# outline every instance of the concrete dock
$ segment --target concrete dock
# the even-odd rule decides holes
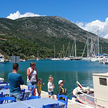
[[[68,100],[68,108],[93,108],[89,106],[83,105],[77,102],[75,102],[75,101],[71,100],[70,99]],[[44,91],[41,92],[41,96],[42,98],[46,98],[47,97],[48,98],[48,93]],[[23,88],[23,89],[28,89],[26,85],[21,86],[21,88]],[[55,99],[56,99],[56,95],[55,95]],[[36,93],[38,93],[36,92]],[[37,95],[37,94],[36,95]]]

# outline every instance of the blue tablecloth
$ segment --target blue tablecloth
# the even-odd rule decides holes
[[[27,107],[34,108],[42,108],[42,105],[52,104],[57,103],[59,103],[59,108],[65,108],[65,104],[59,101],[53,99],[47,98],[42,98],[38,99],[34,99],[28,100],[17,102],[12,103],[2,104],[1,103],[0,108],[29,108]]]

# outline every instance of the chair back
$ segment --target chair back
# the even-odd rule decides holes
[[[5,85],[7,86],[4,86],[4,89],[9,89],[9,85]]]
[[[7,84],[8,86],[8,82],[0,82],[0,84]]]
[[[5,103],[3,102],[8,103],[8,101],[13,102],[15,102],[17,100],[13,97],[1,97],[0,100],[0,104]]]
[[[3,96],[3,92],[1,92],[0,97],[1,99]],[[0,101],[0,103],[1,105],[3,101]]]
[[[0,91],[2,88],[3,90],[5,86],[8,86],[8,82],[0,82]]]
[[[21,98],[22,102],[25,98],[25,89],[23,89],[21,90],[22,94],[22,100]]]
[[[3,97],[3,92],[1,92],[0,97]]]
[[[27,100],[34,99],[40,99],[40,96],[31,96],[27,98]]]
[[[34,89],[35,89],[33,85],[28,85],[28,90],[32,91],[31,92],[32,97],[33,95]]]
[[[68,101],[68,97],[64,95],[59,95],[58,93],[57,97],[58,101],[60,101],[64,103],[65,103],[66,107],[67,108]]]
[[[53,104],[43,105],[42,108],[59,108],[59,103],[57,103]]]

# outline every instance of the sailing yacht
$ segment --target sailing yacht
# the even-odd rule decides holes
[[[56,58],[55,55],[55,44],[54,47],[54,58],[51,58],[51,60],[62,60],[60,58]]]
[[[84,60],[90,61],[91,59],[91,55],[93,51],[93,42],[91,37],[91,47],[89,43],[89,38],[87,37],[86,43],[84,47],[84,48],[82,55],[83,58],[81,59]],[[84,57],[85,52],[87,52],[87,55],[86,53],[87,57]],[[86,50],[87,48],[87,51]]]

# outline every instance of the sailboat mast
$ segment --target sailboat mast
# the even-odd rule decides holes
[[[75,58],[77,54],[76,53],[76,38],[74,39],[75,45]]]
[[[54,46],[54,59],[55,57],[55,44]]]
[[[64,43],[63,45],[63,58],[64,56]]]
[[[99,45],[99,35],[98,37],[98,41],[97,39],[98,43],[97,42],[98,45],[98,56],[100,52]]]
[[[87,57],[89,57],[89,40],[87,36]]]
[[[90,56],[94,55],[93,54],[93,41],[91,36],[91,41],[90,52]]]

